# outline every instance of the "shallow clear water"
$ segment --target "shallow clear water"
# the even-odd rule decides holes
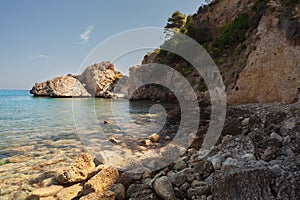
[[[6,90],[0,90],[0,159],[11,156],[11,152],[6,150],[8,149],[28,145],[37,144],[41,147],[48,147],[44,142],[50,140],[55,141],[65,139],[79,139],[77,134],[73,116],[73,110],[76,113],[91,111],[95,111],[97,119],[104,132],[110,135],[116,133],[120,133],[121,129],[126,131],[129,125],[139,121],[146,122],[150,118],[147,114],[153,102],[129,102],[125,100],[94,99],[82,98],[83,99],[61,98],[33,97],[28,91]],[[118,126],[114,123],[103,125],[104,121],[113,121],[118,118]],[[167,110],[173,107],[169,104],[163,104]],[[73,103],[74,108],[71,107]],[[124,112],[126,109],[128,113]]]
[[[101,127],[107,139],[111,136],[122,138],[129,138],[128,133],[137,135],[141,132],[143,128],[151,132],[146,125],[156,117],[151,111],[149,115],[149,110],[154,103],[145,101],[133,102],[129,102],[126,100],[114,100],[94,98],[58,98],[34,97],[27,91],[22,91],[0,90],[0,199],[24,199],[35,189],[43,186],[43,179],[53,176],[72,163],[78,154],[87,150],[83,144],[80,135],[77,131],[82,124],[89,132],[89,124],[93,121],[97,123],[92,125]],[[173,104],[164,104],[163,106],[167,111],[173,108]],[[91,121],[88,114],[92,114],[92,120]],[[104,123],[105,120],[110,123]]]

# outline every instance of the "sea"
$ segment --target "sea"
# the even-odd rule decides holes
[[[77,117],[82,113],[94,113],[94,119],[102,131],[110,137],[116,134],[126,135],[128,131],[139,132],[135,125],[141,125],[150,122],[154,114],[149,113],[151,107],[157,103],[146,101],[130,102],[127,100],[117,100],[98,98],[61,98],[35,97],[30,94],[28,90],[0,90],[0,186],[0,197],[8,199],[14,199],[16,195],[26,196],[36,186],[33,180],[35,180],[43,174],[50,170],[54,172],[69,165],[79,153],[86,151],[85,144],[81,142],[82,137],[77,126],[84,126],[85,121]],[[170,110],[175,106],[171,104],[163,104],[165,111]],[[11,190],[4,189],[9,187]],[[132,130],[129,129],[132,124]],[[118,123],[114,123],[117,119]]]

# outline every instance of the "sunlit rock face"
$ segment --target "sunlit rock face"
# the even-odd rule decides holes
[[[78,97],[82,96],[81,97],[85,96],[86,97],[91,96],[84,87],[77,79],[72,76],[59,76],[47,81],[39,83],[36,83],[30,91],[30,93],[35,95],[36,96],[40,96],[61,97],[71,97],[73,96]]]

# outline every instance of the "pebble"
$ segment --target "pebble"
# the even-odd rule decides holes
[[[241,123],[242,127],[243,125],[244,127],[249,125],[250,118],[245,118]]]
[[[282,137],[278,134],[276,132],[272,132],[270,136],[272,137],[270,138],[273,138],[279,141],[282,141]]]
[[[281,176],[282,172],[282,170],[278,164],[276,164],[268,168],[271,170],[273,176],[276,177],[276,178]]]
[[[178,160],[174,166],[175,171],[179,171],[186,168],[186,162],[182,161],[184,160],[179,160],[179,162]]]

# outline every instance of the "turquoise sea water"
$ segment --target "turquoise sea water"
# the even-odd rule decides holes
[[[130,103],[126,100],[118,100],[111,104],[111,100],[107,99],[83,99],[61,98],[34,97],[25,90],[0,90],[0,159],[10,156],[12,156],[10,151],[7,151],[7,149],[23,146],[34,145],[38,145],[41,147],[47,147],[47,145],[42,142],[50,140],[54,141],[66,139],[74,139],[79,140],[76,129],[73,117],[72,101],[80,102],[85,106],[76,107],[76,113],[80,109],[84,112],[91,109],[95,109],[99,125],[106,120],[112,121],[114,118],[111,108],[113,105],[115,112],[120,112],[127,109],[130,113],[130,117],[132,117],[131,123],[143,121],[147,121],[147,114],[150,108],[153,103],[149,102],[132,102]],[[120,131],[118,127],[112,124],[106,125],[101,125],[103,130],[110,135]],[[166,104],[164,105],[167,110],[173,106]],[[128,128],[128,124],[123,124],[125,128]]]
[[[52,138],[54,140],[61,138],[72,137],[76,137],[72,114],[72,99],[35,98],[27,91],[13,90],[15,91],[7,90],[0,90],[0,148],[2,151],[8,148],[20,146],[38,142],[39,143],[46,139]],[[5,152],[0,152],[0,157],[5,157]]]
[[[25,199],[34,190],[43,186],[43,180],[56,174],[71,164],[78,154],[87,151],[89,145],[84,145],[82,138],[89,136],[87,141],[95,141],[95,137],[98,133],[90,135],[91,123],[92,121],[96,122],[96,126],[101,127],[105,135],[104,140],[109,140],[109,137],[113,137],[120,141],[135,147],[135,143],[132,143],[132,137],[137,138],[148,137],[144,134],[139,134],[145,130],[152,133],[147,124],[155,119],[155,113],[151,112],[151,106],[155,104],[154,102],[141,101],[137,102],[130,102],[126,100],[116,100],[93,98],[61,98],[33,97],[28,91],[6,90],[0,90],[0,199],[6,199],[10,200],[21,199]],[[171,104],[162,104],[167,112],[175,106]],[[87,133],[77,132],[79,126],[84,126]],[[87,116],[87,118],[81,116]]]

